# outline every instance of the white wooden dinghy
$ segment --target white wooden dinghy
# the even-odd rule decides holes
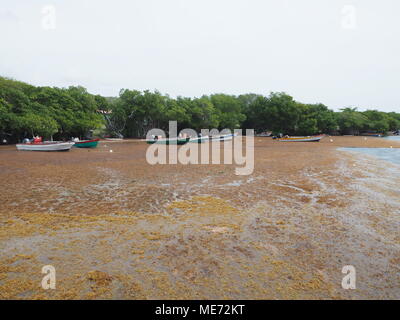
[[[69,151],[71,148],[75,143],[73,142],[44,142],[40,143],[27,143],[17,144],[16,146],[18,150],[25,151]]]

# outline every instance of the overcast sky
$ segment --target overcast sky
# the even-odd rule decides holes
[[[232,94],[257,93],[268,95],[272,91],[285,91],[299,101],[310,103],[321,102],[335,109],[347,106],[356,106],[361,109],[376,108],[386,111],[400,111],[400,1],[396,0],[190,0],[132,0],[128,1],[70,0],[43,1],[39,0],[0,0],[0,75],[10,77],[36,85],[60,86],[81,85],[93,93],[116,97],[121,88],[158,90],[171,95],[196,96],[220,92]]]

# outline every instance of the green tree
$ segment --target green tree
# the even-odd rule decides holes
[[[239,96],[239,100],[242,105],[242,109],[246,117],[245,121],[243,123],[243,129],[254,129],[256,133],[262,132],[272,128],[267,127],[270,123],[268,117],[267,106],[268,108],[268,98],[261,95],[248,94]]]
[[[366,127],[368,120],[362,113],[357,111],[357,108],[345,108],[340,110],[343,111],[337,114],[337,122],[340,128],[341,134],[359,134],[361,130],[362,130]]]
[[[388,118],[389,126],[389,130],[394,131],[400,130],[400,113],[391,112],[387,114]]]
[[[32,136],[37,135],[42,136],[46,138],[52,138],[52,135],[58,131],[58,127],[56,121],[48,117],[35,114],[31,113],[25,113],[21,118],[20,124],[26,129],[29,130]]]
[[[367,122],[365,124],[364,130],[369,131],[386,134],[387,130],[388,132],[390,128],[390,118],[386,113],[378,111],[379,110],[369,110],[362,113],[367,118]]]
[[[211,102],[218,111],[219,121],[219,128],[222,129],[227,128],[231,129],[240,128],[241,124],[247,118],[242,112],[242,106],[239,100],[234,96],[222,94],[215,94],[210,97]]]
[[[293,98],[285,93],[271,93],[268,99],[265,116],[266,120],[266,126],[271,130],[276,133],[295,134],[297,125],[299,118],[299,112],[298,107],[296,103]]]

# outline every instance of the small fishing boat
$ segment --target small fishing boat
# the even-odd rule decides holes
[[[238,133],[233,133],[235,134],[229,134],[218,136],[214,136],[210,137],[210,140],[213,141],[226,141],[231,140],[238,135],[236,134]]]
[[[87,140],[75,141],[75,145],[74,146],[78,148],[96,148],[100,139],[94,139],[90,140]]]
[[[198,137],[190,138],[189,142],[192,143],[203,143],[209,141],[209,137],[207,136],[202,136]]]
[[[155,139],[157,138],[146,140],[147,144],[153,144],[157,143],[157,144],[176,145],[182,145],[188,143],[190,139],[190,137],[186,137],[188,138],[168,138],[170,139],[161,138]]]
[[[18,144],[16,145],[17,149],[17,150],[26,151],[69,151],[71,148],[75,143],[73,142],[40,142],[38,143],[26,143]]]
[[[320,135],[318,136],[312,136],[294,137],[285,137],[277,139],[280,141],[293,142],[319,142],[324,136],[325,135]]]
[[[114,141],[120,142],[124,140],[123,138],[104,138],[104,140],[111,141],[111,142]]]
[[[379,133],[362,133],[361,136],[372,137],[382,137],[385,135],[382,133],[383,134]]]
[[[270,131],[266,132],[262,132],[258,134],[254,135],[257,137],[270,137],[272,136],[272,132]]]

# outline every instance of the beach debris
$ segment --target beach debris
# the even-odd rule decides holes
[[[226,227],[212,226],[205,226],[204,229],[211,231],[213,233],[227,233],[229,230],[230,229]]]
[[[112,151],[114,150],[109,150],[110,153],[114,152]]]
[[[88,272],[87,277],[88,280],[93,281],[98,285],[107,285],[112,281],[112,277],[106,273],[101,271],[95,270]]]

